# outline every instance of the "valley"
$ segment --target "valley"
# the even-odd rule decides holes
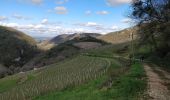
[[[47,65],[46,67],[31,71],[21,73],[1,79],[0,84],[5,84],[5,85],[0,88],[1,92],[0,98],[3,100],[14,100],[12,99],[21,100],[25,99],[46,100],[51,100],[61,98],[60,100],[75,99],[79,100],[80,99],[85,99],[81,95],[85,96],[86,94],[89,100],[96,98],[103,100],[105,98],[126,98],[124,94],[118,95],[119,93],[118,91],[122,89],[127,89],[125,88],[115,82],[119,81],[123,83],[127,81],[126,78],[128,79],[134,78],[125,74],[133,74],[133,72],[127,72],[130,70],[138,70],[136,69],[131,69],[129,65],[129,61],[122,58],[120,59],[114,58],[114,54],[112,50],[114,50],[114,46],[105,46],[103,47],[97,48],[93,51],[89,50],[83,52],[78,55],[55,64]],[[137,98],[138,96],[136,92],[134,97],[130,94],[128,98]],[[114,93],[114,95],[106,96],[110,94],[110,93]],[[74,95],[74,92],[79,93],[76,95]],[[146,86],[142,82],[141,85]],[[136,91],[142,92],[139,90],[133,90]],[[139,72],[139,74],[145,74],[140,72]],[[116,92],[114,88],[118,90]],[[80,93],[77,91],[83,91]],[[90,97],[89,93],[92,94]],[[143,75],[139,77],[144,77]],[[10,83],[9,85],[5,83]],[[129,83],[124,84],[128,85]],[[118,85],[118,89],[116,85]],[[72,95],[71,97],[68,95]]]
[[[170,0],[1,0],[0,5],[0,100],[170,100],[170,27]]]
[[[7,75],[0,79],[0,100],[56,100],[54,99],[61,100],[95,100],[93,99],[102,100],[107,100],[111,99],[118,100],[138,100],[138,98],[143,99],[149,99],[150,94],[146,92],[148,87],[147,81],[147,77],[149,77],[147,70],[142,63],[138,59],[139,51],[135,53],[136,59],[135,63],[132,62],[131,58],[129,58],[129,54],[131,54],[131,42],[126,40],[130,37],[122,35],[123,37],[119,36],[117,43],[105,42],[105,38],[107,35],[96,37],[90,36],[90,32],[89,34],[84,36],[78,35],[75,37],[54,45],[49,49],[43,49],[37,44],[38,53],[22,66],[20,68],[18,72],[13,73],[13,75],[8,75],[8,70],[14,70],[3,65],[0,66],[1,75]],[[113,35],[116,39],[117,32]],[[42,41],[48,44],[52,44],[46,41]],[[56,37],[51,40],[57,39]],[[142,47],[143,49],[146,47]],[[125,33],[127,29],[126,28]]]

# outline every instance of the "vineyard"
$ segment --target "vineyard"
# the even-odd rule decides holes
[[[138,94],[142,94],[146,86],[145,81],[140,79],[145,79],[145,74],[141,65],[137,63],[130,68],[129,60],[124,58],[128,53],[126,45],[107,45],[100,48],[86,50],[81,52],[77,55],[60,62],[56,62],[55,64],[49,65],[39,69],[35,69],[32,71],[18,73],[18,74],[6,77],[0,80],[0,100],[96,100],[138,100]],[[121,50],[126,51],[124,54],[124,57],[120,54],[116,52]]]
[[[102,76],[106,73],[108,69],[112,64],[113,63],[115,63],[115,66],[121,66],[121,64],[117,61],[112,59],[95,57],[82,56],[78,56],[73,59],[66,60],[66,61],[51,65],[43,69],[33,71],[24,73],[21,73],[17,75],[8,77],[1,80],[0,79],[0,84],[13,80],[13,83],[3,87],[3,92],[0,86],[0,100],[29,100],[33,97],[46,94],[46,93],[57,90],[61,90],[66,88],[68,87],[72,87],[80,85],[80,84],[88,82],[89,80],[93,80]]]

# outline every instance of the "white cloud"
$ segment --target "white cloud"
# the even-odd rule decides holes
[[[76,28],[75,31],[80,32],[84,32],[86,30],[82,28]]]
[[[12,27],[17,28],[19,25],[20,24],[14,23],[4,23],[4,26]]]
[[[34,4],[38,4],[36,5],[42,4],[43,0],[32,0],[30,1]]]
[[[103,11],[105,10],[96,12],[96,14],[102,15],[106,15],[110,13],[107,11]]]
[[[54,9],[57,14],[67,14],[68,12],[67,8],[62,6],[59,6]]]
[[[87,15],[91,15],[92,13],[93,12],[89,10],[84,13]]]
[[[13,14],[12,17],[18,19],[27,19],[27,18],[21,15],[17,14]]]
[[[107,0],[107,4],[111,6],[114,6],[122,4],[126,4],[132,2],[132,0]]]
[[[40,22],[43,24],[48,24],[49,23],[48,19],[44,19]]]
[[[61,27],[61,23],[60,25],[52,24],[47,20],[49,19],[43,19],[40,23],[34,24],[24,24],[12,23],[8,23],[0,22],[0,25],[11,27],[15,28],[16,29],[24,32],[30,35],[35,36],[46,36],[50,37],[55,36],[61,34],[65,34],[82,33],[107,33],[119,30],[120,28],[118,26],[114,25],[112,27],[110,26],[103,25],[95,22],[79,23],[76,24],[76,26],[68,27],[70,28],[62,26]],[[46,24],[47,23],[49,24]]]
[[[5,16],[0,16],[0,21],[4,21],[9,19]]]
[[[102,33],[102,34],[111,32],[119,29],[118,28],[118,27],[115,26],[115,27],[108,26],[110,27],[94,22],[89,22],[85,23],[77,23],[73,25],[76,25],[76,27],[80,27],[84,29],[84,32],[91,33]]]
[[[94,22],[88,22],[84,25],[90,27],[96,26],[98,26],[100,25]]]
[[[20,15],[16,14],[15,14],[11,16],[17,19],[23,19],[24,17]]]
[[[113,30],[118,30],[120,28],[118,26],[114,25],[110,28]]]
[[[88,29],[84,27],[80,28],[81,27],[72,28],[68,28],[60,26],[53,25],[47,24],[49,25],[43,24],[29,24],[23,25],[25,24],[11,23],[4,23],[0,22],[0,26],[1,25],[9,27],[12,27],[16,29],[24,32],[33,36],[55,36],[59,34],[66,34],[81,33],[88,33],[92,32],[96,33],[100,33],[101,31],[90,29]],[[96,24],[91,22],[86,24],[89,26],[94,26],[98,24]]]
[[[59,4],[64,4],[68,2],[70,0],[57,0],[56,3]]]
[[[18,2],[23,3],[31,3],[35,5],[39,5],[43,3],[43,0],[17,0]]]
[[[132,22],[132,19],[128,18],[124,18],[126,19],[122,19],[121,22],[124,23],[128,23]]]
[[[10,17],[20,20],[22,19],[23,20],[29,20],[33,18],[29,17],[23,16],[22,15],[15,13]]]
[[[92,28],[101,27],[102,25],[95,22],[88,22],[86,23],[75,23],[74,25],[83,27],[87,27]]]

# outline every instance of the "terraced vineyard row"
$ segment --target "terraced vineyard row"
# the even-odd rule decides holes
[[[34,78],[25,82],[23,81],[22,83],[15,86],[7,91],[0,94],[0,100],[29,100],[33,97],[35,97],[39,95],[42,95],[48,92],[56,90],[61,90],[68,87],[69,86],[76,86],[83,83],[101,76],[106,73],[107,69],[111,66],[111,59],[103,58],[99,58],[84,56],[80,56],[65,62],[62,62],[56,65],[52,65],[47,68],[49,69],[39,71],[39,73],[36,73]]]

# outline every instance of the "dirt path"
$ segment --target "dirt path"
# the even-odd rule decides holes
[[[148,80],[148,88],[147,93],[148,91],[149,100],[170,100],[170,91],[169,91],[167,86],[166,83],[169,82],[170,82],[170,74],[164,71],[159,68],[155,68],[154,71],[149,65],[145,64],[144,65],[144,69],[145,69]],[[157,71],[161,72],[164,76],[166,78],[162,78],[162,75],[161,77],[159,72],[159,74],[155,72]]]

